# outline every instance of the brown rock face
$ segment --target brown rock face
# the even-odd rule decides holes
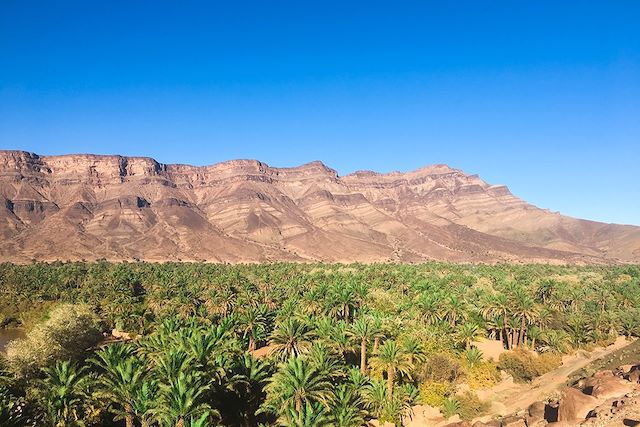
[[[594,397],[585,394],[574,388],[567,388],[563,390],[558,410],[558,422],[567,421],[584,420],[592,409],[597,406],[600,401]]]
[[[602,263],[620,261],[640,261],[640,227],[604,224],[565,217],[536,208],[512,195],[506,187],[489,185],[478,177],[440,164],[407,173],[358,172],[342,177],[319,161],[292,168],[274,168],[255,160],[237,160],[204,167],[162,164],[150,158],[88,155],[43,156],[19,151],[0,151],[0,259],[6,261],[99,259],[202,260],[222,262],[301,261],[326,261],[351,262],[444,260],[458,262],[505,262]]]

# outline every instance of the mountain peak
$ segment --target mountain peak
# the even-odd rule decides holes
[[[366,262],[383,261],[421,262],[432,259],[461,262],[510,262],[599,263],[640,261],[640,227],[611,225],[571,218],[534,207],[512,195],[506,186],[487,184],[481,178],[443,164],[430,165],[408,172],[381,173],[361,170],[339,178],[337,172],[318,160],[292,167],[274,167],[257,160],[232,160],[208,166],[162,164],[151,158],[85,154],[42,156],[29,152],[4,150],[0,152],[0,255],[4,260],[21,261],[67,259],[87,259],[204,260],[224,262],[252,262],[269,260]]]

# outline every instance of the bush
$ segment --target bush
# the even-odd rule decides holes
[[[490,362],[483,362],[468,369],[466,376],[466,381],[472,390],[491,387],[498,383],[500,379],[500,375],[496,365]]]
[[[485,414],[490,410],[490,403],[485,401],[481,401],[475,393],[467,390],[463,395],[455,397],[458,403],[458,409],[457,413],[461,419],[469,421]]]
[[[453,391],[453,385],[448,382],[441,382],[427,381],[419,385],[419,398],[422,403],[434,407],[438,407],[442,406],[447,396],[449,396]]]
[[[13,341],[6,347],[6,358],[8,367],[19,377],[27,377],[32,375],[40,369],[59,359],[79,359],[84,355],[87,349],[96,345],[102,338],[100,322],[96,314],[86,305],[63,304],[51,311],[48,320],[36,326],[28,333],[26,338]]]
[[[445,419],[447,419],[458,413],[460,410],[460,402],[456,399],[450,399],[448,398],[443,400],[441,411]]]
[[[432,356],[424,363],[418,375],[419,379],[424,381],[447,382],[453,382],[458,378],[461,373],[461,365],[454,357],[444,353],[440,353]]]
[[[498,368],[507,372],[513,376],[514,380],[521,382],[529,382],[535,378],[558,367],[561,363],[561,357],[556,354],[552,354],[548,353],[537,356],[533,353],[525,350],[518,350],[508,353],[504,353],[499,357]]]

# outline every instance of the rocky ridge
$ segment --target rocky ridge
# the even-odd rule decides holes
[[[309,261],[349,262],[420,261],[596,263],[640,262],[640,227],[599,223],[566,217],[531,205],[513,195],[505,186],[488,184],[478,177],[444,165],[433,165],[411,172],[382,174],[363,170],[342,177],[319,161],[291,168],[276,168],[255,160],[235,160],[208,166],[162,164],[150,158],[83,154],[45,157],[21,151],[0,151],[0,257],[7,261],[100,259],[165,261],[170,260],[201,260],[217,262]]]

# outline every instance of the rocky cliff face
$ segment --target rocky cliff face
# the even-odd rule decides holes
[[[535,207],[512,195],[505,186],[489,185],[478,177],[440,164],[405,173],[380,174],[364,170],[342,177],[319,161],[292,168],[275,168],[255,160],[236,160],[203,167],[161,164],[151,158],[87,155],[44,156],[18,151],[0,151],[0,259],[10,261],[88,259],[203,260],[225,262],[250,262],[284,260],[305,261],[422,261],[434,259],[462,262],[591,262],[640,261],[640,227],[604,224],[565,217]]]

